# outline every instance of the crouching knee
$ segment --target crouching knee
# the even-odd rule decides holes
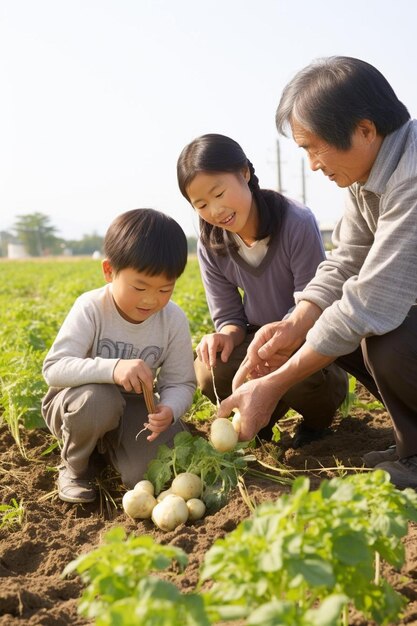
[[[366,340],[366,351],[364,356],[367,366],[378,386],[382,385],[384,387],[386,382],[395,387],[398,383],[401,385],[407,365],[410,361],[410,356],[415,354],[415,348],[403,342],[395,342],[394,337],[394,333],[390,333],[380,336],[374,336]]]
[[[78,413],[79,418],[85,417],[86,420],[100,426],[100,430],[104,432],[116,428],[123,413],[125,402],[121,394],[116,385],[108,384],[89,384],[76,388],[78,391],[77,395],[73,397],[71,403],[68,407],[68,412],[72,414]]]

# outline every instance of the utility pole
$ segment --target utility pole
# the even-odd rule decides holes
[[[306,204],[306,187],[305,168],[305,163],[303,157],[301,160],[301,171],[302,191],[302,200],[303,204]]]
[[[276,140],[277,160],[277,190],[279,193],[283,193],[282,187],[281,176],[281,161],[280,148],[279,139]]]

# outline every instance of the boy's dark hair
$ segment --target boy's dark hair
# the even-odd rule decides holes
[[[271,240],[279,231],[286,203],[286,199],[276,192],[260,189],[259,182],[253,166],[238,143],[229,137],[219,134],[205,134],[195,139],[182,150],[177,162],[177,180],[182,195],[190,202],[186,189],[198,173],[240,173],[247,167],[250,173],[248,185],[251,191],[259,212],[259,225],[256,240],[264,239],[269,236]],[[211,225],[200,217],[199,221],[200,229],[200,239],[203,245],[216,251],[221,254],[225,254],[228,248],[237,248],[235,242],[224,229]]]
[[[169,279],[176,279],[183,273],[187,260],[187,240],[185,234],[180,226],[174,219],[163,213],[152,209],[143,208],[128,211],[118,216],[111,224],[107,231],[104,241],[104,252],[116,273],[126,268],[131,268],[152,276],[163,274]]]
[[[411,118],[404,104],[400,102],[387,80],[375,67],[359,59],[342,56],[333,56],[314,61],[296,74],[283,91],[276,114],[277,131],[285,135],[288,125],[295,120],[331,145],[342,150],[348,150],[351,146],[351,139],[354,131],[360,120],[366,119],[374,122],[377,132],[383,137],[396,130]]]

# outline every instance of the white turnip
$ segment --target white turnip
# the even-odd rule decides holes
[[[158,503],[162,501],[165,497],[173,493],[170,487],[169,489],[162,491],[156,498]]]
[[[241,416],[239,411],[235,409],[234,414],[232,420],[232,424],[236,432],[239,434],[241,429]]]
[[[137,483],[136,484],[133,489],[134,491],[143,490],[149,493],[149,494],[154,495],[154,486],[151,481],[146,480],[142,480]]]
[[[156,504],[156,499],[149,493],[143,490],[129,490],[124,495],[122,499],[122,505],[124,510],[128,516],[134,519],[147,519],[151,517],[153,509]]]
[[[210,438],[211,442],[215,449],[221,452],[226,452],[232,450],[236,445],[238,441],[238,435],[230,420],[226,418],[215,418],[211,425]]]
[[[171,486],[172,493],[181,497],[186,501],[192,498],[197,498],[202,494],[203,485],[200,477],[195,474],[188,472],[184,472],[177,475],[173,481]]]
[[[152,512],[152,519],[156,526],[164,531],[171,531],[181,524],[187,521],[189,514],[186,502],[181,497],[174,494],[168,494],[161,502],[157,503]]]
[[[197,498],[192,498],[187,500],[186,504],[189,511],[189,521],[195,521],[200,519],[205,515],[206,507],[203,501]]]

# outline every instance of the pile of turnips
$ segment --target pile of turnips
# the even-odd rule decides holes
[[[128,515],[135,519],[147,519],[151,518],[155,525],[162,530],[167,531],[173,530],[179,525],[188,521],[195,521],[203,517],[206,509],[204,502],[200,499],[203,489],[203,483],[198,475],[187,472],[183,472],[176,476],[169,489],[162,492],[155,498],[153,484],[147,480],[140,480],[132,490],[127,491],[124,495],[122,501],[123,508]]]
[[[137,483],[134,488],[126,492],[122,499],[122,506],[127,515],[134,519],[151,519],[157,527],[164,531],[171,531],[181,524],[189,521],[193,522],[202,518],[207,510],[203,498],[204,485],[199,475],[189,472],[181,472],[173,480],[170,488],[163,491],[156,497],[153,483],[148,480],[142,480]],[[210,433],[210,441],[215,449],[220,452],[227,452],[235,448],[238,441],[238,433],[240,429],[240,414],[236,411],[232,421],[226,418],[217,418],[213,420]]]

